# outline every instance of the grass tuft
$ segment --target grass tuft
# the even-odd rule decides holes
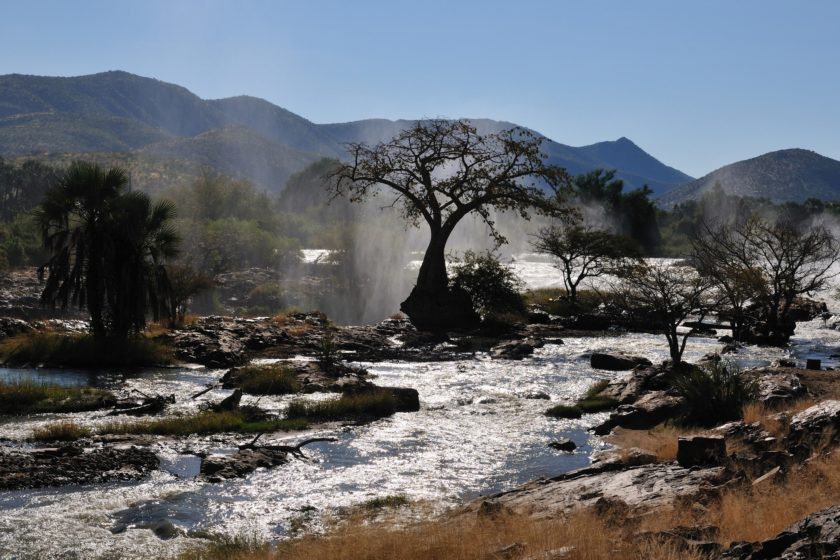
[[[308,424],[305,420],[300,418],[253,421],[248,421],[240,412],[216,412],[206,411],[190,415],[146,421],[122,422],[111,422],[102,427],[99,432],[105,434],[143,434],[181,436],[196,435],[203,435],[228,432],[250,433],[301,430],[306,428]]]
[[[301,385],[294,370],[287,365],[273,364],[264,366],[248,366],[237,369],[235,383],[246,393],[260,395],[282,395],[300,392]]]
[[[173,350],[147,338],[111,339],[97,341],[90,335],[76,334],[36,333],[9,338],[0,343],[0,356],[4,363],[12,365],[42,364],[48,367],[72,367],[87,368],[110,367],[143,367],[167,365],[174,362]]]
[[[544,414],[550,417],[559,418],[574,419],[581,418],[582,414],[582,410],[578,406],[559,404],[547,409]]]
[[[384,390],[376,390],[368,392],[350,395],[346,393],[337,399],[312,402],[302,401],[294,401],[288,406],[287,417],[292,418],[302,418],[315,421],[325,421],[348,420],[360,418],[380,418],[390,416],[396,412],[396,399],[390,391]]]
[[[36,441],[74,441],[84,437],[88,437],[92,435],[92,431],[88,428],[77,424],[71,420],[64,420],[57,422],[48,424],[40,428],[36,428],[33,432],[32,439]]]
[[[44,413],[66,413],[87,411],[100,409],[112,405],[116,400],[113,394],[107,391],[93,388],[63,387],[28,381],[22,381],[14,383],[0,382],[0,414],[8,414],[12,415]]]

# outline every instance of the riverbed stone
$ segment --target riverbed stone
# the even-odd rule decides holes
[[[529,338],[527,339],[506,341],[499,344],[492,348],[489,355],[493,359],[497,359],[520,360],[532,355],[535,349],[540,348],[545,344],[541,339]]]
[[[596,352],[591,355],[590,364],[592,368],[613,371],[621,371],[630,370],[636,367],[641,366],[647,367],[652,365],[650,361],[646,358],[617,353],[604,353]]]
[[[571,440],[567,438],[559,438],[555,440],[550,442],[547,446],[553,449],[566,452],[572,452],[577,448],[577,444]]]

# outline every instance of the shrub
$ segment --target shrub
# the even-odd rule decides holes
[[[615,399],[608,397],[595,396],[582,399],[577,402],[576,405],[583,413],[593,413],[600,412],[612,409],[616,407],[618,403]]]
[[[393,394],[385,389],[351,395],[346,393],[338,399],[312,402],[298,401],[290,403],[287,413],[287,418],[303,418],[316,421],[325,421],[346,420],[360,418],[380,418],[390,416],[396,412],[396,400]]]
[[[48,424],[40,428],[36,428],[33,432],[33,440],[40,441],[72,441],[92,435],[92,431],[88,428],[77,424],[71,420],[66,420]]]
[[[685,399],[685,408],[683,420],[688,424],[703,426],[711,426],[724,422],[741,418],[744,405],[756,398],[757,386],[754,380],[744,376],[740,372],[733,364],[721,360],[707,365],[702,368],[696,367],[677,373],[672,382],[677,393]]]
[[[463,260],[454,265],[451,275],[450,284],[453,289],[466,291],[470,296],[475,310],[484,318],[494,315],[513,313],[521,315],[526,312],[524,301],[520,293],[522,283],[509,266],[503,265],[495,254],[488,251],[482,254],[467,250],[464,255]]]
[[[245,393],[261,395],[280,395],[296,393],[300,391],[301,385],[295,372],[287,366],[278,364],[264,366],[247,366],[239,369],[235,382]]]
[[[582,417],[582,411],[579,407],[572,405],[566,405],[560,404],[546,410],[545,415],[550,417],[559,418],[567,418],[576,419]]]

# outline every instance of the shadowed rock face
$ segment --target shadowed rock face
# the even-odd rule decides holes
[[[759,543],[735,543],[723,554],[721,558],[737,560],[758,560],[771,559],[796,560],[816,558],[837,558],[840,550],[840,506],[833,506],[810,515],[786,529],[775,537]]]

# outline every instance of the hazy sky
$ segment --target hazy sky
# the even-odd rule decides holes
[[[564,144],[580,145],[627,136],[660,160],[697,177],[727,163],[777,149],[801,146],[840,160],[840,0],[793,0],[529,1],[278,1],[36,1],[0,0],[0,74],[82,75],[116,68],[182,85],[206,99],[246,94],[262,97],[320,124],[366,118],[487,117],[529,126]]]

